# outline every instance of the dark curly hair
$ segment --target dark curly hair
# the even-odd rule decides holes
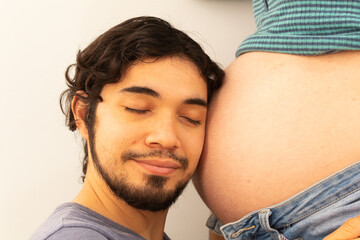
[[[91,129],[94,125],[96,105],[103,100],[100,95],[101,91],[106,84],[115,83],[119,81],[122,76],[126,71],[135,61],[149,59],[158,59],[163,57],[174,56],[189,60],[196,65],[207,84],[208,100],[209,103],[213,92],[220,87],[225,72],[214,62],[209,57],[197,43],[186,34],[174,28],[167,22],[159,18],[144,16],[130,19],[110,29],[101,35],[86,48],[77,54],[76,63],[69,66],[66,70],[65,76],[68,88],[60,95],[60,103],[61,109],[66,117],[66,124],[72,132],[76,130],[76,125],[71,106],[74,97],[76,96],[88,106],[85,119],[86,128]],[[87,169],[88,158],[87,143],[88,142],[84,141],[83,175],[82,180],[84,181]],[[87,94],[80,95],[78,91],[82,91]],[[75,74],[71,76],[72,69],[75,69]]]

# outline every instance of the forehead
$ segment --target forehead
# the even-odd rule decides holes
[[[117,83],[105,85],[101,95],[106,94],[128,87],[135,86],[141,86],[150,88],[160,93],[161,96],[171,95],[184,96],[184,98],[189,97],[198,97],[207,100],[207,88],[205,79],[201,75],[196,65],[192,61],[177,57],[168,57],[155,60],[153,59],[147,59],[142,61],[138,61],[131,65],[122,77]]]

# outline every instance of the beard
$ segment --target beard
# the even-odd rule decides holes
[[[126,173],[124,173],[119,177],[112,175],[100,162],[95,147],[95,135],[93,129],[89,129],[89,146],[93,161],[96,169],[116,197],[124,201],[129,205],[137,209],[153,211],[153,212],[166,210],[174,203],[181,194],[187,185],[191,177],[191,174],[184,179],[179,181],[173,190],[166,189],[165,186],[168,180],[167,177],[155,175],[148,175],[144,174],[144,182],[143,186],[136,186],[129,181]],[[126,151],[121,156],[121,161],[124,163],[129,160],[140,158],[150,157],[159,156],[157,157],[165,156],[174,160],[181,164],[181,169],[186,170],[188,167],[188,160],[185,158],[176,156],[174,153],[170,152],[165,153],[162,151],[152,151],[148,153],[141,154],[131,151]]]

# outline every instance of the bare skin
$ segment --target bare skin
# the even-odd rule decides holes
[[[212,231],[210,231],[209,234],[209,239],[212,240],[224,240],[224,238],[223,237],[218,235]]]
[[[148,196],[159,188],[163,192],[174,192],[179,183],[186,183],[194,173],[203,147],[207,109],[207,89],[205,81],[194,64],[187,60],[175,57],[169,57],[145,62],[138,62],[130,68],[119,82],[105,85],[101,93],[103,100],[98,105],[96,110],[95,135],[95,148],[99,163],[113,180],[119,179],[129,187],[141,190],[143,195]],[[83,188],[73,201],[89,208],[123,226],[127,227],[148,240],[162,240],[163,236],[167,210],[151,211],[135,208],[114,194],[107,185],[95,165],[91,150],[89,153],[89,163]],[[75,99],[72,106],[78,129],[83,138],[89,141],[89,132],[85,124],[85,115],[87,106]],[[163,155],[154,157],[136,157],[123,161],[120,157],[125,152],[131,150],[137,153],[145,153],[157,151],[170,152],[174,155],[187,159],[186,167],[182,167],[179,162],[172,158]],[[154,175],[165,178],[165,183],[159,187],[146,188],[148,181],[148,177]]]
[[[359,82],[360,70],[360,51],[350,51],[312,57],[260,52],[246,53],[237,58],[226,70],[225,83],[212,103],[209,113],[205,149],[194,182],[202,198],[223,224],[235,221],[255,210],[270,206],[285,200],[322,179],[360,160],[360,149],[357,145],[360,141],[360,86]]]
[[[146,239],[163,239],[163,229],[164,229],[167,211],[157,212],[139,210],[128,206],[125,202],[116,198],[108,187],[95,169],[93,163],[91,162],[88,167],[87,178],[82,189],[74,199],[73,201],[89,208],[95,211],[121,225],[138,233],[142,236],[147,237]]]
[[[360,238],[360,216],[358,216],[358,217],[347,220],[341,227],[328,236],[323,239],[324,240],[359,240]]]

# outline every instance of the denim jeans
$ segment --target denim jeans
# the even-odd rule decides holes
[[[310,240],[322,239],[343,224],[348,219],[360,215],[360,161],[332,175],[313,185],[287,200],[273,206],[255,211],[247,215],[235,222],[222,225],[213,214],[207,222],[207,226],[216,232],[223,235],[226,239],[231,240],[249,239],[266,240],[274,239],[279,240],[293,240],[297,239]]]

